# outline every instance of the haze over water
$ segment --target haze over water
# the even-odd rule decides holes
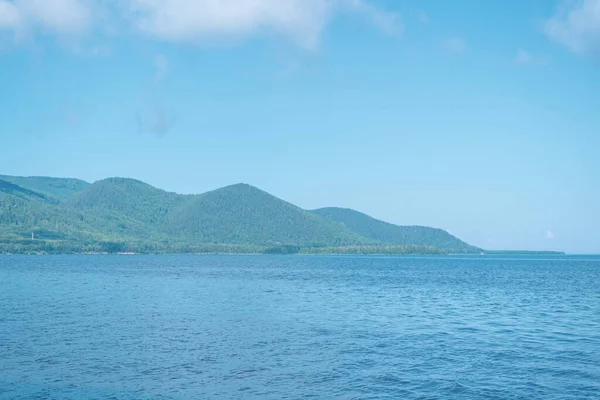
[[[0,256],[0,399],[242,398],[247,399],[315,398],[492,399],[588,399],[598,397],[600,385],[600,256],[484,257],[197,256]]]

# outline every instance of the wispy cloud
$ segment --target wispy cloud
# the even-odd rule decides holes
[[[0,0],[0,29],[15,29],[22,24],[22,18],[21,13],[14,3],[4,0]]]
[[[555,234],[552,231],[548,230],[545,235],[545,238],[548,240],[553,240],[555,238]]]
[[[600,56],[600,0],[582,0],[578,1],[564,1],[556,15],[549,19],[545,24],[545,32],[549,38],[558,43],[565,46],[571,51],[578,54]]]
[[[345,5],[345,10],[362,15],[375,27],[389,35],[398,36],[402,34],[404,28],[398,14],[383,10],[375,6],[368,2],[361,0],[352,0],[345,2],[340,2],[340,4]]]
[[[12,31],[16,37],[34,36],[38,34],[52,34],[72,37],[86,32],[95,26],[100,32],[104,26],[111,31],[115,30],[115,21],[123,27],[122,31],[131,31],[165,41],[198,43],[213,40],[243,39],[249,36],[272,34],[285,37],[305,49],[314,49],[318,46],[322,31],[334,16],[341,13],[350,13],[358,15],[388,35],[401,35],[403,28],[399,16],[383,9],[368,0],[181,0],[0,0],[0,31]]]
[[[175,118],[171,115],[162,107],[157,105],[148,112],[136,115],[138,130],[143,133],[150,133],[158,137],[162,137],[172,130],[175,125]]]
[[[92,21],[89,3],[79,0],[0,0],[0,28],[10,29],[14,31],[18,34],[29,34],[38,30],[60,34],[67,34],[71,35],[81,33],[88,29]]]
[[[516,56],[512,60],[512,65],[523,66],[539,66],[548,64],[548,59],[545,57],[533,54],[523,49],[518,49]]]
[[[453,37],[450,37],[442,41],[442,49],[446,52],[453,55],[458,55],[463,54],[467,52],[467,44],[464,38],[456,36]]]
[[[160,83],[165,77],[167,75],[168,69],[168,61],[167,59],[164,55],[160,54],[156,56],[154,63],[156,68],[155,81],[156,83]]]
[[[312,49],[317,48],[322,31],[333,15],[339,12],[354,12],[362,14],[378,27],[388,33],[397,33],[402,30],[397,15],[382,10],[363,0],[219,0],[198,0],[193,2],[188,0],[130,0],[135,13],[134,24],[140,32],[151,35],[159,39],[171,41],[191,42],[195,43],[216,38],[238,38],[268,32],[272,32],[288,37],[303,48]]]

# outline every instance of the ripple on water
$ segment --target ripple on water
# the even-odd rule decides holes
[[[595,399],[600,390],[600,259],[578,257],[518,258],[486,257],[369,257],[144,256],[128,257],[98,256],[0,257],[0,399],[178,399],[201,398],[297,399],[308,398],[389,399]]]

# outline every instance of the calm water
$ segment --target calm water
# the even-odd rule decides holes
[[[215,399],[299,399],[306,398],[375,399],[600,399],[600,257],[501,258],[497,257],[434,257],[187,256],[0,256],[0,399]]]

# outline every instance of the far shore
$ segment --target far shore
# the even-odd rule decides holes
[[[434,256],[442,257],[455,256],[469,256],[473,257],[494,256],[529,256],[542,255],[546,256],[585,255],[595,255],[593,254],[568,254],[563,252],[549,251],[525,251],[521,252],[515,251],[510,251],[502,252],[497,251],[486,253],[391,253],[333,253],[303,252],[284,254],[273,254],[256,252],[256,253],[199,252],[182,253],[184,252],[164,253],[158,252],[154,253],[132,252],[118,252],[114,253],[106,252],[84,252],[62,253],[33,252],[25,253],[0,253],[0,256],[27,255],[70,255],[87,256],[109,255],[113,256],[118,255],[211,255],[254,256],[264,255],[275,256],[291,256],[295,255],[302,256],[393,256],[397,257]]]

